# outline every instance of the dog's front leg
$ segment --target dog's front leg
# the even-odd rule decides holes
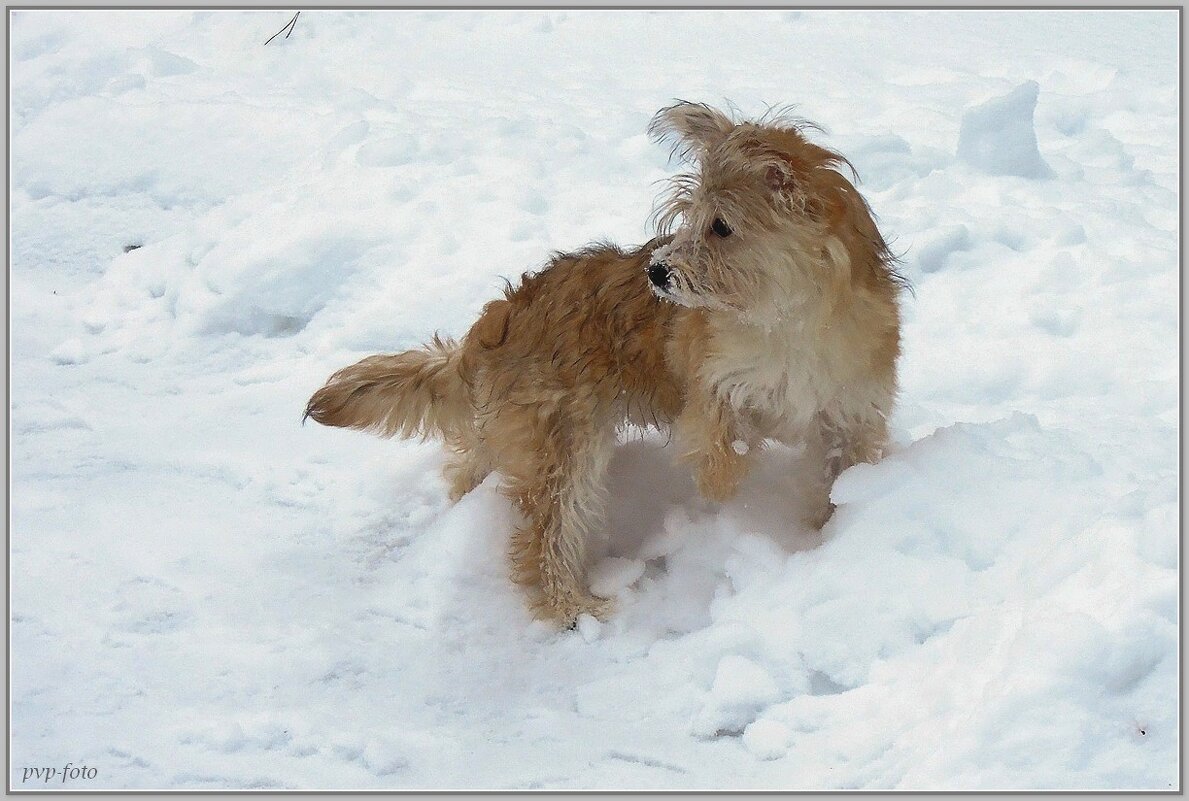
[[[807,523],[820,529],[833,514],[835,507],[830,497],[833,483],[842,472],[858,463],[876,463],[882,456],[887,440],[887,427],[885,417],[877,411],[869,415],[849,417],[845,424],[824,413],[819,413],[816,422],[806,436],[807,456],[813,470],[817,470],[817,485],[814,489],[814,499]]]
[[[721,400],[700,388],[691,392],[686,404],[675,424],[677,436],[683,447],[682,460],[691,464],[699,492],[707,499],[718,502],[726,501],[733,496],[750,469],[751,454],[762,441],[743,417]]]

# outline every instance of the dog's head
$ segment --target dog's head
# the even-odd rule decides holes
[[[705,105],[682,102],[659,111],[648,128],[655,140],[673,142],[674,152],[694,168],[671,179],[671,189],[656,209],[657,229],[673,238],[652,255],[647,274],[655,293],[683,305],[739,312],[758,322],[774,323],[812,308],[832,308],[857,285],[872,280],[895,280],[890,255],[864,200],[838,169],[851,166],[841,155],[809,142],[804,133],[811,124],[776,115],[755,121],[735,122],[725,114]]]

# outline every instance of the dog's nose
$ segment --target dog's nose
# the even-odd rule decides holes
[[[652,263],[648,268],[647,272],[650,282],[659,289],[666,289],[670,282],[670,271],[668,265],[661,263]]]

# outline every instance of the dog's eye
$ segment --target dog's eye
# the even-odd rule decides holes
[[[729,237],[732,233],[732,229],[720,218],[715,218],[711,227],[713,232],[718,236],[724,238]]]

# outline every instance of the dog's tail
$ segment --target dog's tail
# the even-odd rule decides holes
[[[462,350],[455,342],[435,337],[425,349],[393,354],[373,355],[338,371],[309,400],[302,420],[308,417],[324,425],[357,429],[387,437],[447,436],[467,425],[472,415],[467,387],[461,369]]]

